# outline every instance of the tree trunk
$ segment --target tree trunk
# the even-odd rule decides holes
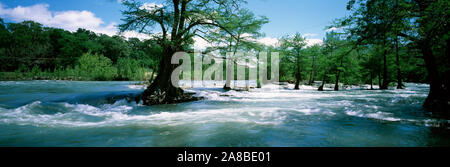
[[[313,79],[313,74],[314,76],[313,71],[314,70],[311,70],[310,75],[309,82],[308,80],[308,85],[312,85]]]
[[[294,89],[296,90],[300,90],[299,89],[300,80],[298,76],[299,75],[297,72],[296,76],[296,80]]]
[[[387,51],[385,47],[385,41],[383,45],[384,50],[383,57],[383,82],[380,88],[381,90],[385,90],[388,89],[389,82],[387,71]]]
[[[231,90],[231,79],[235,79],[234,72],[234,67],[236,63],[233,60],[233,64],[232,67],[229,67],[228,66],[229,64],[228,60],[230,60],[231,59],[227,59],[227,64],[226,77],[226,84],[225,84],[223,89],[227,90]],[[238,47],[240,41],[238,40],[237,39],[234,49],[233,54],[232,56],[236,56],[236,54]],[[229,51],[231,52],[232,50],[232,42],[230,39],[229,45],[230,49]],[[235,82],[234,86],[236,87],[236,79]],[[239,40],[240,36],[238,36],[238,38]]]
[[[149,83],[152,83],[154,78],[154,76],[155,68],[152,69],[151,77],[149,81]]]
[[[400,65],[399,50],[398,41],[398,37],[397,35],[395,43],[396,51],[396,58],[397,74],[397,89],[403,89],[403,85],[402,81]]]
[[[426,108],[432,109],[435,112],[443,112],[447,114],[450,110],[449,82],[445,82],[446,79],[447,81],[449,76],[441,78],[437,70],[436,61],[430,46],[426,44],[427,42],[423,42],[421,46],[421,51],[423,55],[426,66],[428,72],[430,83],[430,90],[428,95],[423,105]],[[445,80],[443,84],[441,80]]]
[[[377,73],[378,79],[378,83],[379,89],[380,89],[382,85],[381,82],[381,71],[378,71],[378,75]]]
[[[342,61],[342,57],[340,61],[340,66],[338,67],[337,72],[335,84],[334,90],[337,91],[339,90],[339,80],[341,69],[340,71],[339,67],[342,67],[343,62]]]
[[[223,88],[223,89],[227,90],[231,90],[231,80],[232,76],[234,79],[234,72],[233,74],[234,69],[234,64],[231,69],[231,67],[229,67],[228,63],[230,62],[227,62],[232,60],[226,60],[226,82]],[[231,71],[232,69],[233,71]]]
[[[185,94],[183,90],[172,85],[171,80],[171,75],[174,70],[178,65],[171,64],[171,60],[172,56],[176,51],[168,48],[164,48],[162,60],[161,60],[158,73],[156,79],[151,84],[143,93],[141,99],[143,100],[143,104],[146,105],[167,104],[183,102],[192,101],[199,100],[191,94]]]
[[[235,70],[233,78],[234,82],[234,88],[238,88],[237,79],[238,78],[237,75],[238,75],[236,71]],[[239,68],[238,67],[238,66],[236,62],[234,62],[233,67]],[[234,68],[233,69],[234,71]]]
[[[373,77],[374,73],[373,75],[373,70],[371,70],[370,77],[370,90],[373,90]]]
[[[256,82],[257,86],[255,87],[260,88],[262,87],[259,74],[260,72],[260,67],[259,56],[258,54],[257,60],[258,64],[257,62],[257,82],[256,80],[257,84]]]
[[[323,89],[325,84],[326,76],[326,72],[324,72],[323,80],[322,81],[321,85],[318,89],[318,91],[322,91],[325,89]]]
[[[299,86],[301,78],[301,71],[300,60],[300,56],[298,53],[297,58],[297,66],[296,79],[295,88],[293,89],[298,90],[299,90]]]
[[[313,83],[314,83],[314,82],[316,78],[315,78],[317,75],[317,70],[315,70],[313,74],[313,81],[312,79]]]
[[[449,75],[448,67],[450,66],[449,62],[443,62],[443,64],[446,68],[441,74],[436,63],[436,59],[433,54],[432,48],[433,44],[431,40],[435,36],[428,34],[420,34],[422,38],[418,41],[418,45],[423,55],[424,60],[428,74],[429,79],[430,83],[430,91],[423,105],[424,107],[429,109],[436,113],[444,113],[444,115],[448,117],[450,114],[450,83],[448,73]],[[421,14],[425,15],[426,11],[431,3],[419,3],[420,13]],[[423,30],[427,30],[429,24],[424,18],[419,24],[419,30]],[[447,48],[446,52],[447,60],[449,61],[448,56],[450,52],[448,50],[450,45],[449,43],[449,39],[447,39]],[[422,31],[421,33],[427,33],[426,31]]]
[[[314,74],[315,76],[315,68],[314,70],[315,64],[315,58],[313,55],[312,64],[311,70],[310,77],[308,85],[312,85],[313,81],[314,83],[315,78]]]
[[[340,71],[338,70],[336,77],[335,85],[334,89],[335,91],[339,91],[339,86],[338,82],[339,84],[339,79]]]

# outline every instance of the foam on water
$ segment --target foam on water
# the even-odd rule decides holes
[[[189,110],[181,112],[163,111],[154,112],[150,111],[146,114],[142,115],[134,115],[130,113],[132,109],[139,106],[139,104],[128,103],[124,100],[111,104],[106,104],[99,107],[83,104],[75,104],[61,103],[53,104],[60,106],[64,112],[49,114],[37,113],[36,110],[46,105],[39,101],[14,109],[8,109],[0,108],[0,122],[11,124],[43,126],[115,126],[138,125],[155,125],[174,126],[186,124],[200,124],[209,123],[232,122],[244,123],[265,124],[280,124],[284,117],[282,112],[277,112],[283,108],[246,108],[224,109],[216,109],[212,110],[206,109],[193,111]]]
[[[146,88],[146,85],[129,85],[127,86],[131,89],[137,89],[141,90]]]
[[[350,111],[352,110],[344,112],[347,114],[347,115],[360,117],[376,119],[388,121],[400,121],[401,119],[393,117],[392,114],[392,113],[381,112],[369,113],[364,113],[360,111]]]
[[[425,84],[408,84],[405,90],[363,90],[368,86],[358,87],[349,87],[341,91],[328,91],[318,92],[314,86],[301,86],[299,90],[293,90],[293,84],[267,85],[260,89],[250,89],[250,91],[225,91],[219,86],[213,84],[208,88],[193,88],[185,90],[206,98],[199,101],[186,103],[165,105],[147,106],[130,101],[127,95],[139,93],[145,86],[112,82],[105,88],[104,84],[95,82],[89,83],[80,82],[75,83],[67,82],[39,81],[33,82],[29,85],[24,82],[0,82],[0,91],[7,91],[13,87],[18,87],[13,91],[20,91],[19,87],[26,87],[25,96],[16,97],[6,94],[0,96],[0,124],[10,126],[28,126],[51,129],[73,129],[77,130],[101,128],[115,132],[121,129],[127,129],[133,132],[137,129],[143,129],[161,142],[168,140],[174,142],[179,137],[187,134],[186,138],[202,142],[219,141],[225,136],[234,138],[235,144],[244,139],[248,142],[265,140],[269,143],[294,143],[312,138],[311,142],[319,141],[324,142],[329,139],[337,140],[342,134],[353,134],[345,140],[363,142],[365,138],[376,138],[382,135],[372,131],[371,127],[375,126],[382,129],[386,126],[392,126],[408,130],[400,132],[418,138],[423,137],[428,127],[438,127],[450,121],[431,117],[422,109],[421,104],[425,98],[429,87]],[[32,97],[27,92],[35,93],[40,90],[51,90],[45,85],[52,85],[66,94],[62,96],[57,93],[39,95],[35,97],[48,96],[55,96],[41,98],[19,106],[9,104],[1,101],[7,96],[18,99]],[[86,88],[89,95],[85,96],[76,95],[72,101],[56,100],[59,98],[73,95],[65,93],[75,92],[81,88]],[[113,91],[118,89],[122,92],[117,93],[105,92],[104,90]],[[112,96],[120,98],[110,101],[101,98],[108,99]],[[135,140],[145,134],[136,133]],[[396,134],[390,134],[388,130],[384,135],[391,136]],[[386,137],[386,142],[394,139]],[[0,135],[0,144],[3,139]],[[242,145],[255,145],[246,143]]]
[[[251,102],[252,104],[277,103],[282,107],[284,103],[290,105],[288,108],[308,115],[314,113],[318,113],[329,116],[342,115],[391,122],[408,122],[428,126],[438,126],[439,122],[446,122],[446,120],[441,120],[429,118],[427,122],[422,118],[411,119],[409,115],[402,114],[402,112],[409,113],[408,109],[405,111],[396,111],[401,108],[395,106],[420,106],[423,100],[427,95],[427,88],[430,87],[426,84],[412,84],[406,83],[407,87],[403,90],[392,89],[388,90],[375,90],[369,91],[365,89],[370,87],[370,85],[354,86],[347,87],[342,91],[317,92],[315,87],[302,85],[299,90],[292,90],[294,84],[280,85],[266,85],[261,89],[253,89],[249,91],[231,91],[225,92],[220,89],[195,89],[190,91],[197,93],[197,96],[205,97],[209,101],[220,101],[227,102],[231,101],[243,103]],[[336,112],[336,110],[342,110],[342,112]],[[305,104],[303,105],[292,105],[293,104]],[[327,99],[326,103],[321,101]]]

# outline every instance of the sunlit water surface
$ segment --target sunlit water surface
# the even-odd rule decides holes
[[[333,91],[318,92],[314,87],[303,86],[301,90],[292,90],[292,85],[280,89],[273,85],[266,86],[261,89],[253,89],[249,92],[241,91],[230,91],[226,92],[219,88],[196,88],[188,90],[206,98],[200,101],[178,104],[151,106],[144,106],[131,101],[132,97],[144,91],[143,86],[135,86],[133,82],[83,82],[61,81],[0,81],[0,146],[284,146],[450,146],[449,129],[441,125],[448,124],[448,120],[435,118],[420,106],[428,94],[429,86],[425,84],[406,84],[407,88],[403,90],[366,90],[353,88],[337,92]]]

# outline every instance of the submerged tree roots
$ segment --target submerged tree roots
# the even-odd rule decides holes
[[[156,89],[152,90],[147,88],[139,98],[139,100],[142,100],[144,105],[146,105],[151,106],[149,105],[168,104],[179,103],[195,101],[203,99],[202,97],[198,97],[194,96],[194,93],[186,93],[180,88],[175,88],[177,93],[174,93],[169,91],[165,91],[161,89]]]

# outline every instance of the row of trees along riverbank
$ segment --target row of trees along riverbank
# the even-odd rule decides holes
[[[160,29],[162,33],[154,34],[162,51],[158,75],[155,80],[143,94],[142,98],[145,105],[173,103],[189,100],[182,100],[185,96],[182,89],[172,86],[170,79],[171,74],[177,66],[171,64],[171,56],[175,53],[181,51],[190,51],[193,37],[200,37],[215,45],[211,50],[217,50],[223,52],[235,52],[239,50],[246,52],[259,52],[263,49],[271,51],[279,51],[283,53],[280,72],[281,77],[294,77],[298,85],[305,75],[309,75],[309,83],[320,77],[325,83],[334,80],[338,91],[338,82],[351,83],[363,82],[372,84],[377,79],[381,89],[386,89],[394,80],[398,83],[397,88],[401,89],[403,80],[420,81],[430,82],[430,93],[423,106],[436,111],[448,111],[450,107],[449,56],[449,12],[450,2],[446,0],[388,0],[384,1],[372,0],[349,0],[347,8],[351,14],[347,17],[336,20],[329,28],[336,30],[328,33],[323,45],[310,47],[305,50],[304,38],[299,34],[288,36],[282,39],[280,47],[260,47],[252,42],[258,36],[261,25],[267,22],[263,17],[255,17],[252,12],[244,8],[245,1],[239,0],[208,1],[196,0],[175,0],[166,1],[164,5],[144,6],[141,2],[131,1],[123,1],[128,10],[123,11],[125,23],[120,25],[121,31],[132,30],[151,34],[153,29]],[[224,57],[225,61],[237,62],[234,58]]]

